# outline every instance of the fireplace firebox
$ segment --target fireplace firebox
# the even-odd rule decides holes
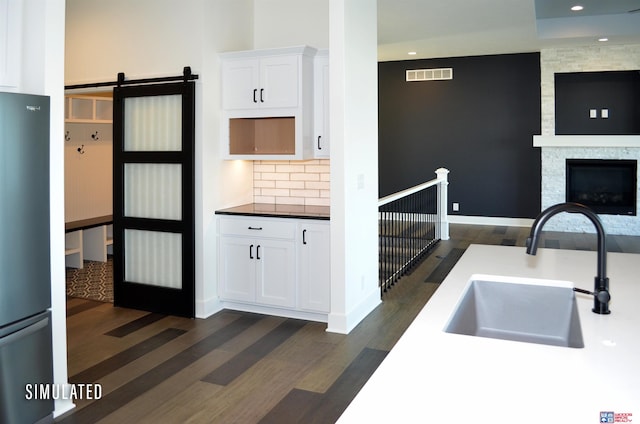
[[[623,215],[636,215],[637,175],[637,160],[584,159],[566,159],[566,201],[571,202],[578,202],[590,207],[598,214]]]

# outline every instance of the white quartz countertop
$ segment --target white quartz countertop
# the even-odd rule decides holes
[[[585,347],[578,349],[447,333],[443,331],[471,276],[477,274],[563,280],[573,282],[576,287],[593,290],[596,267],[596,252],[539,248],[536,256],[527,255],[523,247],[472,245],[463,256],[341,417],[338,423],[540,423],[585,424],[602,422],[600,412],[613,412],[618,422],[640,422],[640,254],[607,253],[607,267],[611,293],[610,316],[592,313],[593,296],[576,293]]]

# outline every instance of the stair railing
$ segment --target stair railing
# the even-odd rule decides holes
[[[449,225],[447,215],[448,169],[440,168],[435,171],[437,178],[379,199],[378,205],[379,211],[379,283],[382,294],[392,287],[399,278],[404,275],[414,266],[441,240],[449,240]]]

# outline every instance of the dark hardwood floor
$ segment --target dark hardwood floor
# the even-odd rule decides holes
[[[101,383],[103,390],[103,398],[93,401],[78,401],[76,409],[55,421],[65,423],[334,423],[425,304],[461,253],[472,243],[524,246],[529,228],[458,225],[451,225],[450,240],[440,242],[428,257],[384,295],[384,301],[348,335],[327,333],[325,324],[232,311],[223,311],[207,319],[188,319],[114,307],[110,304],[76,298],[67,298],[68,362],[71,383]],[[595,235],[546,232],[540,247],[595,250]],[[640,253],[640,237],[608,236],[609,251]]]

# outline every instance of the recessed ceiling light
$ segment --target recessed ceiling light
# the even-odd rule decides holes
[[[408,55],[415,55],[418,53],[414,51],[410,51],[409,53],[408,51]]]
[[[571,10],[574,11],[580,11],[584,9],[584,7],[580,5],[575,5],[571,7]]]
[[[600,42],[605,42],[609,40],[608,38],[604,37],[600,38],[597,40]]]

